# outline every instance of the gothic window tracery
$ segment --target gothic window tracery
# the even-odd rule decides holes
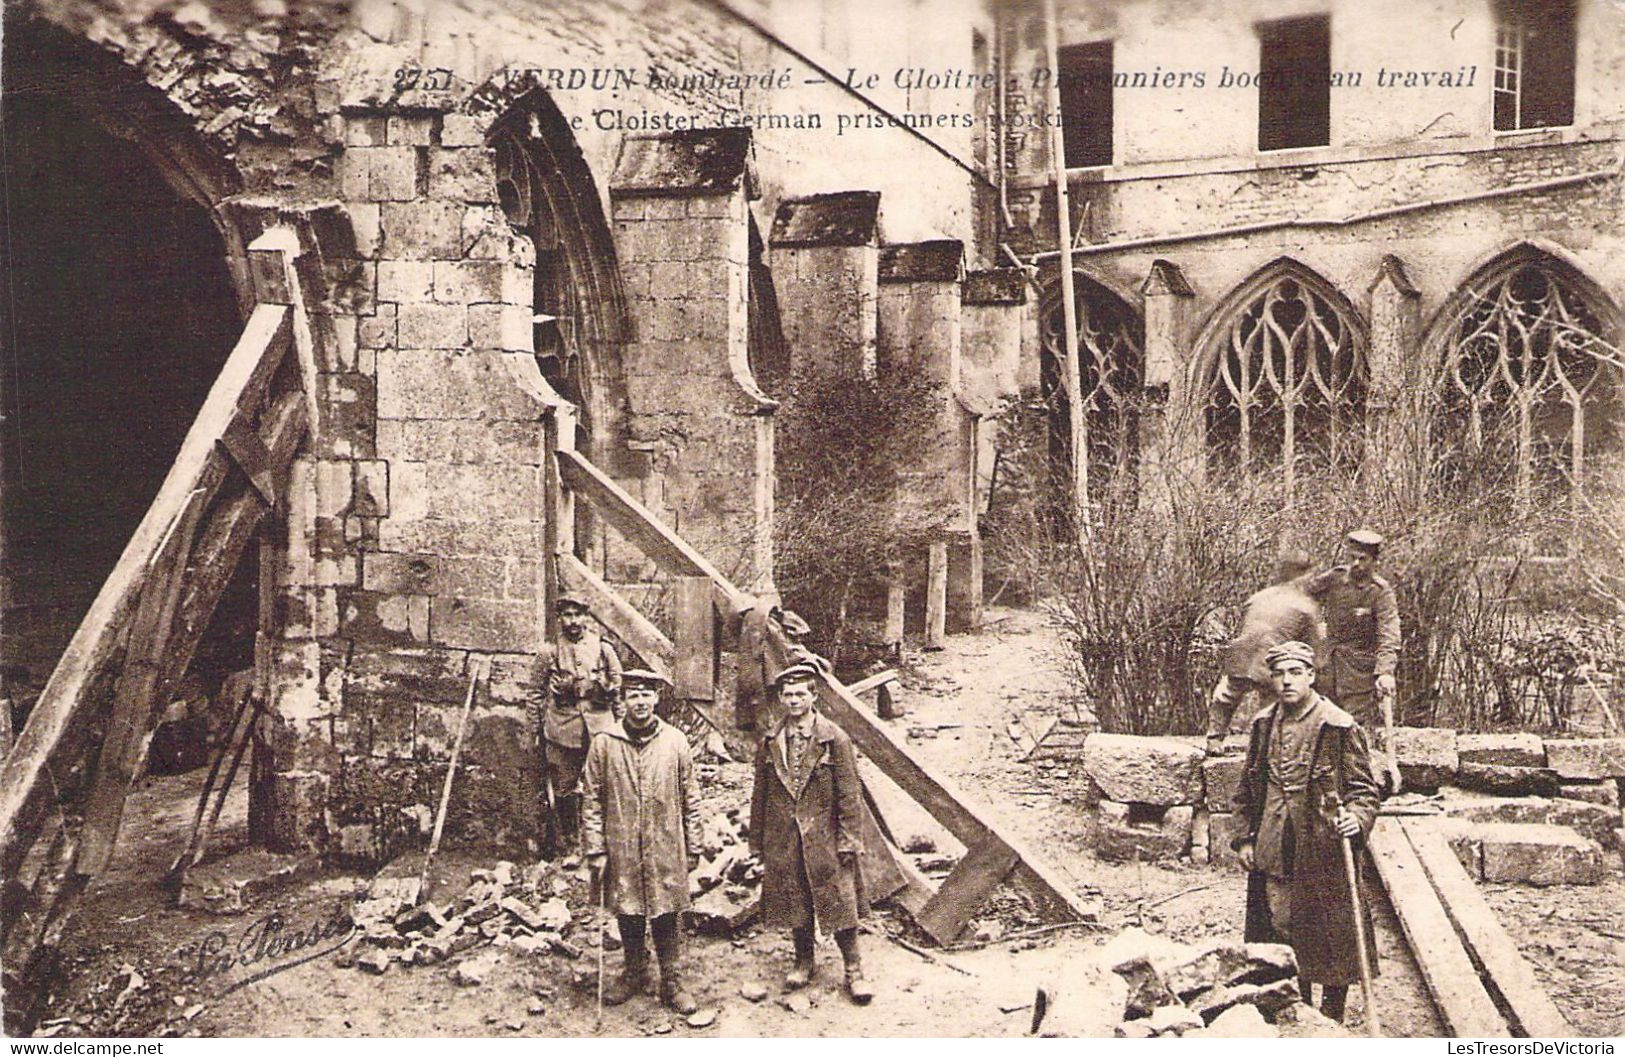
[[[1300,471],[1307,467],[1349,467],[1357,464],[1362,454],[1368,385],[1363,332],[1357,320],[1336,293],[1307,271],[1287,264],[1255,281],[1256,290],[1244,299],[1214,339],[1214,366],[1205,409],[1210,464],[1256,474],[1278,469],[1290,496]]]
[[[1132,486],[1139,452],[1139,413],[1143,367],[1144,323],[1134,309],[1104,286],[1080,275],[1073,278],[1081,388],[1085,412],[1090,496],[1097,499],[1110,489]],[[1057,287],[1042,315],[1043,390],[1052,413],[1051,454],[1059,470],[1071,466],[1068,400],[1062,373],[1065,363],[1064,312]]]

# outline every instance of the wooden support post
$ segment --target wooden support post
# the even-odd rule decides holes
[[[1433,818],[1410,818],[1400,823],[1427,875],[1475,961],[1483,967],[1494,988],[1513,1015],[1525,1035],[1535,1038],[1567,1038],[1575,1032],[1544,990],[1534,972],[1464,869]]]
[[[906,625],[906,586],[901,568],[893,567],[889,572],[887,584],[887,602],[885,632],[885,642],[895,659],[901,657]]]
[[[917,923],[942,946],[952,942],[974,911],[1011,872],[1018,862],[1017,854],[999,839],[994,838],[968,850],[924,908],[915,917]]]
[[[689,701],[712,702],[715,698],[715,680],[719,658],[717,646],[716,620],[712,603],[712,584],[706,577],[681,577],[676,580],[675,610],[676,614],[674,642],[676,650],[673,674],[674,689],[677,697]]]
[[[926,649],[940,649],[944,646],[946,637],[947,586],[948,580],[948,549],[946,541],[935,541],[929,544],[928,555],[926,612]]]
[[[1409,840],[1395,821],[1379,817],[1370,835],[1369,846],[1378,871],[1424,979],[1452,1036],[1475,1038],[1510,1038],[1507,1024],[1497,1010],[1460,942]]]

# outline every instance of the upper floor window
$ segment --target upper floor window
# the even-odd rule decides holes
[[[1059,48],[1058,71],[1066,168],[1110,165],[1113,161],[1113,43],[1108,41]]]
[[[1259,84],[1259,147],[1261,151],[1330,145],[1330,30],[1327,16],[1313,16],[1260,22],[1257,27],[1260,43]]]
[[[1493,127],[1499,131],[1562,126],[1573,124],[1575,79],[1575,14],[1572,0],[1499,0],[1496,6],[1495,74],[1493,92]]]

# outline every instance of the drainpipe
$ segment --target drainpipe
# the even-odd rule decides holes
[[[1082,396],[1072,264],[1069,191],[1066,172],[1064,135],[1061,118],[1061,98],[1059,84],[1058,21],[1056,0],[1045,0],[1046,46],[1050,74],[1048,107],[1051,120],[1050,153],[1056,189],[1056,206],[1061,295],[1063,312],[1064,361],[1063,378],[1069,405],[1069,432],[1073,465],[1072,513],[1079,540],[1087,539],[1089,532],[1088,488],[1088,459],[1086,417]]]

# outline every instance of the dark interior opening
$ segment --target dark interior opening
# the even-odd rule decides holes
[[[1113,42],[1107,41],[1062,47],[1058,53],[1060,98],[1066,168],[1074,168],[1111,165],[1113,161],[1113,95],[1114,83]]]
[[[1261,151],[1330,145],[1330,21],[1325,15],[1259,23],[1260,59],[1258,86],[1259,110],[1259,147]]]
[[[8,285],[1,303],[5,356],[0,382],[3,435],[0,439],[0,655],[16,721],[20,723],[147,508],[242,327],[221,235],[202,206],[175,193],[139,146],[110,134],[72,104],[75,93],[60,67],[41,68],[8,33],[4,78],[3,253]],[[255,602],[253,558],[245,561],[194,667],[240,667],[251,654]]]

